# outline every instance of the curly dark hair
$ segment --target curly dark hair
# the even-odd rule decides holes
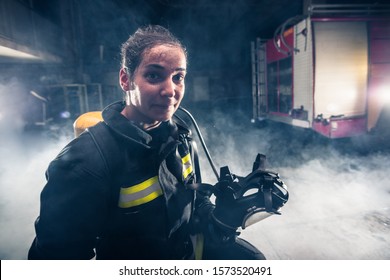
[[[158,25],[149,25],[145,27],[138,28],[134,34],[130,36],[126,42],[122,44],[121,49],[121,55],[122,67],[127,67],[130,76],[132,76],[142,60],[144,53],[157,45],[168,45],[180,47],[183,51],[187,58],[187,52],[184,46],[170,31],[163,27]]]

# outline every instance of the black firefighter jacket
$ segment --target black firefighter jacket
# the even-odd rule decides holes
[[[138,128],[120,114],[124,106],[123,102],[118,102],[106,108],[103,112],[104,121],[91,128],[70,142],[50,164],[46,173],[47,182],[41,194],[41,204],[40,213],[35,223],[36,235],[28,255],[28,259],[92,259],[96,255],[96,259],[187,259],[193,257],[193,245],[190,240],[191,224],[195,209],[203,207],[199,212],[207,212],[211,204],[207,196],[201,196],[185,185],[196,181],[195,177],[189,140],[189,130],[183,125],[173,120],[162,123],[159,127],[147,132]]]

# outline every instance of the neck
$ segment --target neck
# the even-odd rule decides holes
[[[144,130],[149,130],[158,127],[161,123],[161,121],[145,121],[147,118],[139,113],[137,110],[128,105],[122,110],[121,114],[127,118],[130,122]]]

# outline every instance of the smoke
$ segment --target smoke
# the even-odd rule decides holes
[[[206,120],[200,120],[205,131],[204,135],[210,147],[210,152],[218,166],[228,165],[233,173],[243,176],[251,172],[252,164],[258,152],[266,154],[268,159],[268,169],[278,172],[288,187],[290,198],[286,205],[281,209],[282,215],[274,215],[241,231],[241,236],[255,245],[270,259],[390,259],[390,183],[388,162],[390,155],[385,145],[373,147],[374,140],[367,137],[360,137],[361,141],[354,139],[336,141],[327,140],[308,131],[293,129],[286,126],[272,124],[261,128],[252,126],[246,116],[217,111],[211,113]],[[215,181],[215,176],[204,176],[205,180]],[[207,169],[209,164],[204,159],[202,165]]]
[[[28,249],[35,235],[34,228],[34,222],[39,212],[39,196],[45,181],[45,170],[48,164],[55,156],[58,152],[64,141],[56,142],[49,142],[43,139],[44,142],[37,143],[38,139],[27,136],[28,138],[17,142],[2,138],[2,145],[6,145],[7,149],[2,150],[0,155],[3,160],[0,166],[0,214],[0,225],[2,229],[0,233],[0,259],[26,259]]]
[[[382,163],[388,161],[388,156],[378,155],[373,155],[363,158],[358,158],[349,156],[343,157],[339,154],[329,155],[327,160],[314,158],[297,168],[291,167],[278,169],[289,188],[291,198],[282,211],[283,216],[274,216],[263,222],[255,225],[244,234],[258,246],[267,252],[269,258],[282,259],[389,259],[390,223],[389,199],[390,201],[388,170]]]
[[[23,112],[25,108],[24,97],[24,87],[16,78],[12,78],[4,85],[0,85],[0,100],[1,104],[0,113],[0,127],[2,132],[1,134],[2,136],[7,135],[12,137],[16,135],[22,131],[24,123],[23,120],[23,114],[20,112]],[[4,145],[1,146],[4,147]]]
[[[388,173],[389,151],[376,147],[375,152],[368,149],[358,150],[358,140],[339,142],[329,141],[302,130],[294,130],[285,126],[273,125],[257,127],[250,123],[246,113],[238,113],[231,110],[201,110],[197,107],[193,111],[217,168],[226,165],[237,175],[245,175],[251,172],[252,164],[257,153],[267,154],[268,169],[278,172],[288,187],[290,198],[286,205],[281,209],[282,215],[274,215],[241,231],[241,236],[256,246],[270,259],[390,259],[390,181]],[[12,91],[15,99],[23,88],[16,81],[1,87],[0,93],[2,112],[1,126],[0,203],[0,259],[25,259],[30,245],[35,235],[33,224],[39,212],[39,196],[45,181],[44,173],[48,164],[69,140],[70,136],[51,137],[44,133],[26,133],[23,129],[23,122],[19,116],[16,104],[10,104],[6,94]],[[204,182],[216,183],[216,179],[199,144]],[[364,144],[370,148],[369,141]]]
[[[0,138],[0,156],[1,160],[0,167],[0,228],[0,259],[23,259],[27,258],[27,252],[35,234],[33,225],[39,210],[39,194],[45,182],[44,172],[47,166],[67,140],[65,136],[57,138],[50,138],[43,131],[27,133],[25,129],[26,122],[22,114],[29,108],[25,107],[27,92],[23,84],[13,77],[6,83],[0,86],[0,127],[1,131]]]

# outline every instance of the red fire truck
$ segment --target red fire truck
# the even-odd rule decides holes
[[[337,138],[350,137],[367,133],[375,128],[381,115],[390,102],[390,5],[379,7],[352,5],[340,7],[336,5],[310,6],[310,13],[306,16],[295,17],[285,22],[275,31],[274,38],[266,40],[258,39],[252,43],[253,121],[265,119],[311,129],[329,138]]]

